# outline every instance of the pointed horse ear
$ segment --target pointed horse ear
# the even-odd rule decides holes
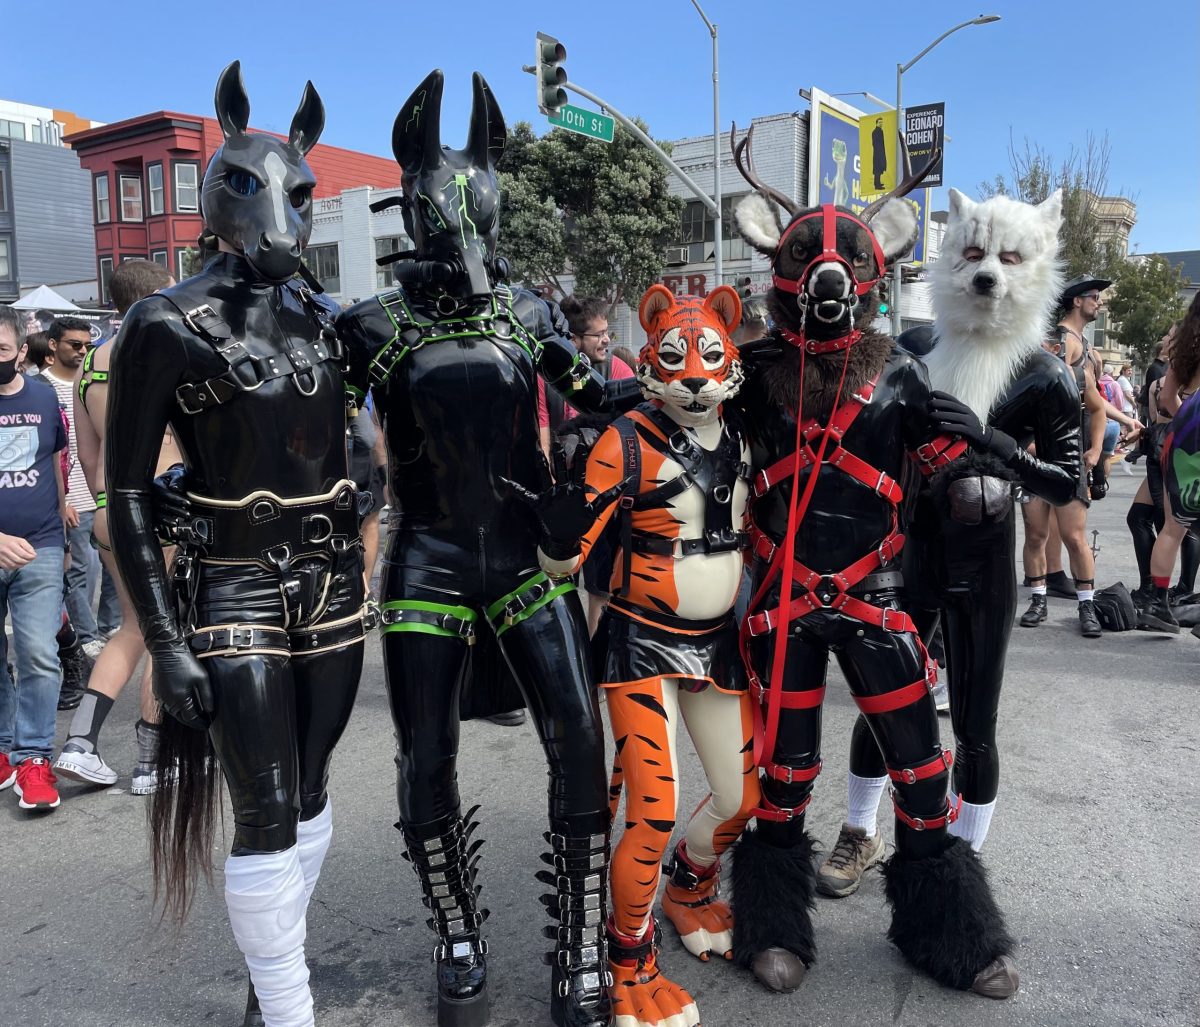
[[[400,109],[393,126],[392,143],[395,158],[403,170],[411,174],[436,166],[441,161],[440,112],[444,80],[443,72],[436,68],[420,84]]]
[[[659,314],[676,306],[676,299],[674,293],[663,285],[657,283],[650,286],[639,304],[639,319],[643,329],[649,333],[653,331],[655,322]]]
[[[473,86],[474,96],[471,114],[468,142],[468,151],[475,166],[496,165],[502,154],[506,140],[506,128],[503,116],[493,93],[481,74],[476,71],[473,75]]]
[[[316,143],[323,130],[325,122],[325,110],[321,99],[311,81],[307,81],[300,104],[291,123],[289,134],[289,145],[302,156],[308,153]]]
[[[218,80],[215,95],[215,110],[225,138],[244,133],[248,125],[250,106],[242,80],[239,60],[235,60],[223,70]]]
[[[703,306],[717,315],[725,326],[727,332],[731,332],[739,325],[742,315],[742,302],[737,292],[732,286],[722,285],[713,289],[704,299]]]

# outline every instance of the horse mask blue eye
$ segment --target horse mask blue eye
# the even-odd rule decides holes
[[[216,88],[215,106],[225,143],[215,152],[204,177],[201,206],[206,228],[243,256],[264,279],[280,284],[299,271],[302,251],[311,233],[313,175],[304,158],[318,140],[324,125],[324,106],[310,81],[306,86],[286,143],[262,133],[248,133],[249,103],[242,81],[239,62],[235,61],[222,72]]]

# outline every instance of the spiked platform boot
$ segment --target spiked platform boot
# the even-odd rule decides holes
[[[464,818],[457,815],[441,821],[439,833],[422,839],[407,827],[401,824],[407,851],[403,857],[411,863],[421,883],[424,904],[433,914],[425,922],[439,937],[432,956],[436,966],[439,1027],[484,1027],[490,1012],[486,976],[487,943],[481,939],[480,929],[489,912],[478,908],[479,887],[475,883],[479,849],[483,840],[470,841],[470,837],[476,828],[475,807]]]
[[[609,858],[608,811],[597,815],[593,834],[571,834],[564,823],[551,822],[552,832],[545,835],[552,850],[540,857],[551,869],[538,871],[536,878],[556,890],[540,898],[556,923],[544,929],[544,935],[557,943],[545,959],[552,966],[550,1019],[559,1027],[608,1027],[612,1018],[610,998],[611,977],[609,973],[605,935]]]

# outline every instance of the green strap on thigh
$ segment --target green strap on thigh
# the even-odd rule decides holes
[[[487,608],[486,614],[499,636],[512,627],[527,619],[559,597],[575,588],[574,582],[568,579],[557,584],[543,572],[539,572],[524,582],[516,589],[501,598]]]
[[[386,601],[381,607],[381,633],[404,632],[414,632],[458,639],[472,646],[475,641],[475,624],[478,614],[470,608],[415,600]]]

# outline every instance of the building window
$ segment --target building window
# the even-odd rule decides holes
[[[412,248],[412,244],[408,237],[403,235],[380,237],[375,239],[375,257],[378,258]],[[397,284],[395,270],[396,264],[377,266],[376,273],[376,289],[381,290],[391,288]]]
[[[701,201],[691,201],[686,204],[682,217],[682,225],[680,242],[688,247],[688,264],[704,263],[712,260],[714,255],[715,223],[710,213]],[[722,230],[724,258],[728,260],[745,259],[751,257],[751,249],[736,231],[732,210],[745,194],[722,197]]]
[[[340,282],[340,268],[338,248],[336,243],[309,247],[305,256],[306,263],[315,276],[327,292],[338,295],[341,291]]]
[[[121,174],[119,178],[121,208],[120,209],[121,220],[125,222],[141,222],[143,218],[143,205],[142,182],[141,177]]]
[[[165,269],[169,269],[169,260],[168,251],[164,250],[151,251],[150,259],[155,263],[158,264]]]
[[[9,208],[8,191],[8,175],[7,168],[0,166],[0,213],[8,212]]]
[[[11,269],[10,246],[10,241],[6,238],[0,238],[0,281],[7,281],[13,278]]]
[[[164,194],[163,167],[161,163],[154,163],[147,166],[147,185],[149,205],[149,213],[152,216],[164,214]]]
[[[109,193],[109,180],[107,174],[96,175],[94,182],[95,202],[95,216],[97,224],[111,222],[111,213]]]
[[[0,119],[0,136],[16,139],[24,141],[27,139],[26,128],[24,123]]]
[[[194,162],[182,162],[174,164],[173,170],[174,180],[174,212],[179,213],[194,213],[199,211],[198,164]]]
[[[113,266],[114,262],[112,257],[101,257],[99,260],[100,282],[100,299],[102,303],[110,303],[109,285],[113,271]]]
[[[182,281],[197,273],[201,267],[199,260],[199,250],[195,247],[187,247],[176,250],[174,275],[177,281]]]

